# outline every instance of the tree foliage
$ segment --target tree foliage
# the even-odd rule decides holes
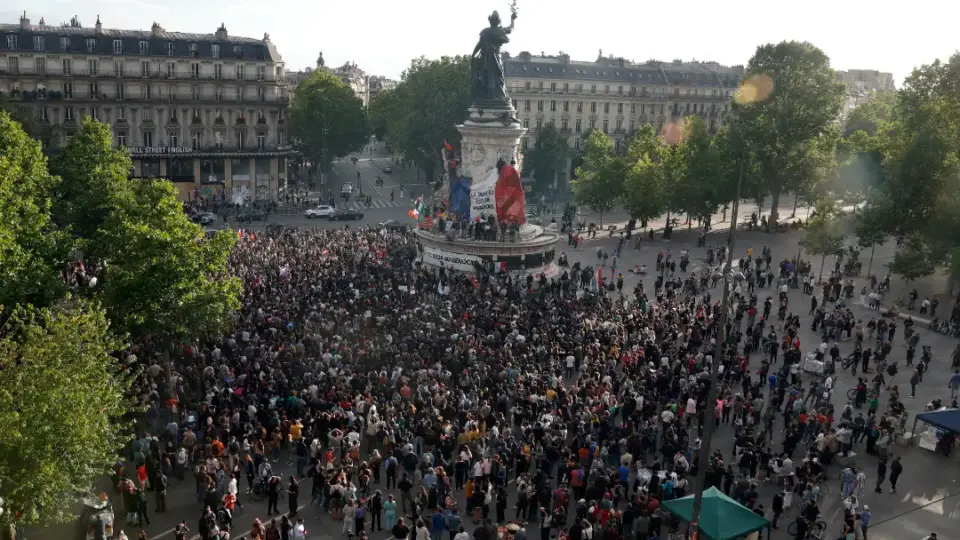
[[[393,152],[414,163],[423,170],[427,178],[435,178],[443,162],[442,150],[444,141],[456,146],[461,138],[455,126],[465,121],[470,102],[471,72],[469,57],[457,56],[431,60],[422,57],[414,60],[404,73],[401,81],[394,90],[378,98],[371,107],[371,122],[385,133],[385,140]]]
[[[936,268],[935,263],[929,248],[920,237],[911,237],[906,240],[901,248],[897,250],[892,261],[886,265],[891,273],[900,276],[908,282],[933,274]]]
[[[673,150],[682,164],[669,182],[670,201],[669,206],[671,210],[686,213],[695,219],[708,220],[721,205],[733,200],[735,184],[731,184],[729,176],[724,174],[723,161],[731,156],[724,155],[721,141],[709,133],[705,124],[700,116],[689,116],[683,124],[683,141]],[[668,160],[664,165],[670,165]]]
[[[131,381],[131,373],[120,365],[112,354],[123,349],[123,342],[112,335],[104,312],[95,305],[74,301],[71,307],[44,309],[22,306],[14,309],[0,331],[0,434],[0,495],[4,500],[4,521],[16,518],[21,525],[64,522],[72,518],[69,497],[89,491],[97,478],[108,472],[124,442],[128,428],[122,418],[133,406],[125,396]]]
[[[542,189],[552,186],[558,172],[562,170],[570,156],[570,149],[567,134],[560,132],[553,123],[549,123],[536,133],[536,142],[534,148],[525,153],[523,162],[524,168],[530,171],[538,186]]]
[[[592,130],[586,137],[582,145],[583,163],[577,170],[577,177],[572,183],[573,191],[577,201],[586,205],[601,213],[610,211],[621,197],[623,193],[626,174],[626,161],[615,154],[613,143],[608,136],[598,130]]]
[[[770,221],[772,227],[776,226],[779,197],[784,191],[801,192],[808,191],[807,183],[817,180],[816,171],[822,171],[823,153],[833,153],[828,141],[819,140],[824,137],[835,139],[828,130],[840,112],[843,87],[830,67],[828,56],[810,43],[792,41],[760,46],[749,62],[746,78],[732,107],[734,119],[732,129],[738,130],[737,138],[745,144],[749,159],[757,168],[758,176],[764,184],[762,189],[750,188],[757,196],[769,194],[773,197]]]
[[[39,145],[26,134],[20,125],[4,112],[0,111],[0,306],[12,306],[29,303],[48,305],[62,295],[64,290],[59,273],[59,263],[65,260],[69,250],[69,237],[56,229],[50,215],[51,193],[59,183],[57,178],[49,174],[46,160]]]
[[[190,221],[176,200],[174,187],[161,178],[135,181],[125,197],[110,215],[96,238],[97,252],[107,262],[99,296],[118,327],[136,336],[148,335],[163,340],[221,332],[230,326],[234,312],[238,309],[241,287],[237,278],[226,275],[227,256],[237,237],[228,231],[223,231],[204,241],[202,228]]]
[[[298,85],[291,103],[289,116],[290,134],[301,152],[313,163],[326,167],[330,161],[361,149],[368,141],[370,130],[362,102],[348,85],[328,71],[317,69]]]
[[[873,136],[880,130],[882,125],[892,120],[894,115],[894,108],[897,102],[897,93],[893,91],[883,91],[877,93],[868,100],[856,106],[847,117],[844,129],[844,136],[849,136],[858,131],[864,131],[866,135]]]
[[[842,251],[844,243],[844,235],[835,208],[831,202],[824,200],[817,207],[815,213],[810,219],[804,235],[799,244],[810,254],[821,256],[820,278],[822,279],[823,267],[827,256],[839,255]]]

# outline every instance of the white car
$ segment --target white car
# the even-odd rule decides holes
[[[341,196],[348,196],[352,195],[353,191],[353,187],[352,184],[344,184],[341,189]]]
[[[313,208],[306,210],[305,214],[305,218],[309,219],[318,218],[329,218],[333,214],[335,210],[333,207],[326,205],[320,205]]]

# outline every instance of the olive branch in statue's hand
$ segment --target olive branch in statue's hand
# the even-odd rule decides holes
[[[516,19],[518,14],[517,5],[517,1],[513,0],[510,5],[511,15],[511,20],[512,20]]]

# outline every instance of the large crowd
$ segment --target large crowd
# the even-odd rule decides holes
[[[768,251],[745,254],[730,285],[733,298],[723,338],[719,334],[718,270],[681,279],[674,266],[662,270],[653,290],[613,291],[592,285],[571,270],[554,279],[502,274],[470,276],[422,265],[414,235],[365,228],[245,234],[230,257],[231,270],[244,282],[243,307],[231,334],[181,344],[169,378],[161,360],[145,373],[152,431],[133,442],[115,477],[124,499],[127,527],[149,523],[148,492],[162,512],[170,478],[195,481],[199,521],[178,525],[175,538],[229,539],[231,529],[260,540],[304,539],[308,533],[299,508],[306,503],[338,523],[342,533],[362,538],[372,531],[388,530],[396,540],[492,540],[501,536],[603,540],[665,538],[683,526],[660,508],[661,502],[694,493],[697,472],[706,467],[706,487],[714,486],[781,528],[786,520],[798,540],[815,530],[827,467],[842,471],[845,506],[843,529],[826,531],[824,538],[865,539],[872,518],[863,488],[876,473],[837,463],[864,441],[894,488],[901,465],[887,458],[905,417],[895,388],[881,399],[863,378],[853,401],[832,395],[839,359],[837,340],[852,339],[865,367],[883,369],[889,349],[886,337],[874,349],[863,326],[841,301],[807,307],[790,305],[785,290],[800,281],[793,269],[810,267],[798,261],[773,262]],[[734,445],[718,444],[706,464],[698,454],[706,422],[731,426]],[[237,523],[234,510],[261,498],[268,500],[266,518]],[[801,377],[801,350],[812,350],[825,371],[810,384]],[[800,316],[825,331],[823,344],[799,343]],[[707,404],[711,366],[719,362],[717,400]],[[280,458],[295,463],[295,474],[284,478],[272,470]],[[760,486],[771,481],[784,487],[761,502]]]

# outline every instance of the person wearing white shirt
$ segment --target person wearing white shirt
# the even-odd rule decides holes
[[[454,536],[453,540],[469,540],[470,538],[470,534],[465,531],[463,527],[460,527],[459,532]]]
[[[293,540],[305,540],[307,532],[302,518],[298,519],[298,520],[293,532]]]

